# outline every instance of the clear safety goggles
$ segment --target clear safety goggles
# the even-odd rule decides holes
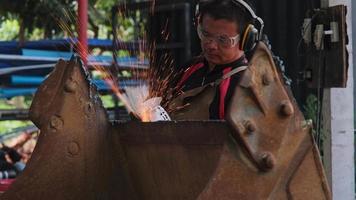
[[[210,42],[214,41],[219,45],[222,47],[227,48],[231,48],[235,46],[238,42],[240,38],[240,34],[235,35],[237,36],[229,37],[225,35],[217,35],[215,36],[209,33],[202,28],[201,25],[198,25],[197,32],[199,37],[202,42]]]

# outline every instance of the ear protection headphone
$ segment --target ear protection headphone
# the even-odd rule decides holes
[[[262,35],[264,26],[264,23],[262,19],[256,15],[252,8],[244,1],[242,0],[231,0],[232,2],[245,8],[252,19],[252,23],[247,24],[244,28],[241,27],[239,46],[241,50],[247,52],[253,49],[258,41],[262,39]],[[207,3],[210,1],[208,0],[199,0],[196,6],[195,17],[195,21],[196,25],[198,25],[200,16],[201,15],[200,4],[203,3]],[[259,31],[254,25],[257,21],[259,24]]]

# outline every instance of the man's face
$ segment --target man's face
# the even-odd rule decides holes
[[[204,15],[201,23],[198,32],[200,31],[201,45],[203,52],[204,56],[211,65],[227,64],[234,61],[244,54],[239,48],[239,37],[237,37],[238,33],[238,29],[235,22],[228,21],[224,19],[218,19],[216,20],[208,14]]]

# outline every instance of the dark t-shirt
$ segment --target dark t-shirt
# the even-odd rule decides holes
[[[213,70],[209,72],[209,66],[207,61],[203,57],[199,57],[190,62],[185,69],[198,65],[202,65],[189,76],[182,84],[178,89],[184,92],[204,85],[210,83],[214,82],[222,77],[225,69],[229,68],[232,70],[239,67],[244,66],[248,64],[245,56],[243,56],[231,63],[222,65],[217,65]],[[233,75],[230,79],[230,83],[227,90],[224,102],[225,106],[224,105],[225,110],[233,94],[234,90],[240,79],[242,73],[238,73]],[[219,114],[219,110],[221,90],[218,90],[209,109],[210,119],[220,119]]]

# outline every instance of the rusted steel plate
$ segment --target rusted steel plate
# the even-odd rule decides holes
[[[31,107],[31,120],[40,128],[41,132],[38,142],[31,159],[23,172],[10,187],[8,191],[2,195],[1,199],[86,199],[133,199],[135,196],[128,180],[127,174],[123,166],[120,162],[121,158],[119,142],[113,146],[112,135],[108,130],[109,126],[105,111],[95,91],[86,78],[85,72],[78,60],[74,59],[68,63],[60,61],[53,72],[39,89]]]
[[[31,107],[31,119],[42,131],[33,155],[26,168],[1,199],[219,199],[330,199],[330,195],[317,150],[310,134],[310,127],[304,120],[296,105],[283,86],[266,47],[259,45],[247,74],[246,72],[240,87],[236,89],[236,98],[227,113],[229,123],[214,121],[198,121],[143,123],[138,122],[120,123],[109,123],[104,109],[95,89],[87,79],[85,70],[80,66],[80,62],[75,59],[68,63],[60,60],[55,70],[39,89]]]
[[[230,131],[227,127],[225,122],[221,121],[181,121],[175,125],[171,122],[166,121],[166,122],[145,123],[133,122],[125,122],[123,123],[117,122],[113,124],[113,131],[118,133],[120,136],[120,141],[124,144],[156,144],[189,145],[223,145],[227,138],[226,132]]]
[[[221,155],[227,159],[225,163],[221,163],[217,170],[218,174],[211,178],[220,177],[210,183],[202,195],[202,199],[229,199],[233,196],[239,199],[285,199],[294,198],[295,194],[303,194],[305,198],[318,197],[313,199],[331,199],[330,193],[318,152],[311,149],[316,149],[311,133],[311,125],[306,122],[297,105],[286,89],[273,62],[269,49],[261,42],[257,47],[248,69],[244,74],[240,86],[236,88],[232,103],[227,111],[228,120],[235,130],[234,136],[245,153],[240,155],[238,159],[232,161],[231,148]],[[309,174],[313,179],[300,179],[302,168],[305,174]],[[225,194],[215,192],[221,189],[221,185],[229,185],[224,189]]]
[[[55,70],[39,89],[31,107],[31,119],[42,131],[32,157],[24,171],[11,186],[9,190],[1,196],[1,199],[122,199],[195,199],[203,189],[213,173],[218,162],[223,145],[230,131],[225,122],[169,122],[147,123],[134,122],[126,123],[109,123],[105,112],[94,88],[87,79],[85,70],[80,65],[79,61],[74,59],[70,62],[59,61]]]
[[[127,165],[129,170],[132,183],[140,199],[196,199],[203,190],[214,172],[218,163],[223,146],[228,137],[230,130],[226,123],[220,122],[204,121],[198,122],[187,121],[178,123],[174,122],[140,123],[128,123],[116,124],[112,133],[116,131],[120,138],[126,157]]]

